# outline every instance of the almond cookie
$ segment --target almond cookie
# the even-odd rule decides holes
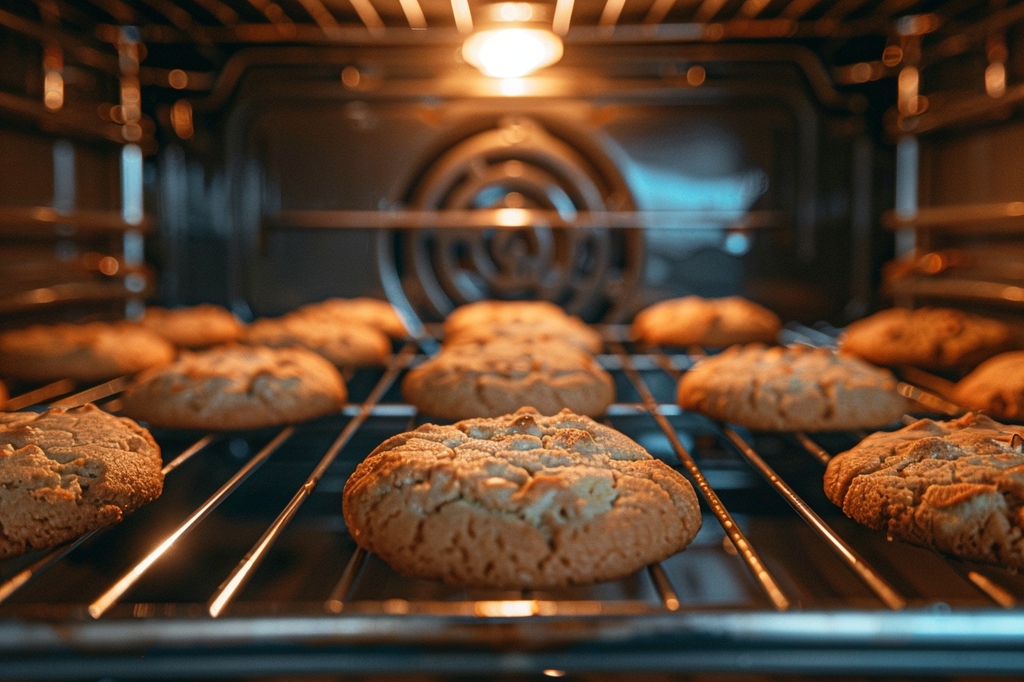
[[[678,388],[678,402],[683,408],[700,412],[712,418],[737,424],[756,430],[799,430],[812,431],[843,430],[883,426],[899,419],[910,408],[910,402],[896,392],[897,382],[891,373],[854,358],[843,358],[830,349],[803,346],[785,347],[768,347],[761,344],[751,344],[746,346],[734,346],[717,355],[701,359],[683,375]]]
[[[184,352],[178,360],[169,366],[152,370],[141,375],[122,394],[123,414],[159,427],[214,430],[257,428],[304,421],[340,410],[348,397],[343,378],[332,364],[317,354],[302,348],[278,348],[235,346],[225,346],[199,352]]]
[[[1016,351],[998,355],[984,362],[956,384],[952,395],[953,401],[970,410],[982,411],[992,416],[1012,420],[1021,420],[1024,416],[1024,351]]]
[[[96,529],[119,522],[127,514],[158,497],[162,493],[163,476],[160,449],[147,430],[130,420],[114,416],[89,404],[67,410],[55,408],[42,413],[28,412],[0,413],[0,558],[53,546],[71,540]]]
[[[446,426],[428,424],[386,440],[361,463],[346,484],[343,495],[344,518],[355,541],[405,575],[445,580],[456,585],[528,589],[619,579],[682,550],[693,540],[701,525],[700,509],[692,487],[685,478],[621,433],[566,410],[548,418],[527,407],[517,412],[492,419],[473,419]]]
[[[448,348],[407,373],[402,382],[402,396],[423,413],[446,419],[461,419],[473,417],[494,417],[512,412],[523,406],[533,406],[543,414],[554,414],[565,408],[581,414],[601,415],[614,399],[614,382],[591,355],[572,346],[560,343],[496,344],[481,346],[465,344]]]
[[[980,415],[970,413],[948,423],[922,420],[897,431],[872,434],[852,449],[833,458],[825,471],[824,491],[851,518],[873,529],[886,531],[892,537],[970,559],[1024,569],[1024,427],[1007,426]]]
[[[555,304],[547,301],[508,301],[484,300],[461,306],[452,311],[444,321],[443,326],[446,338],[453,337],[464,330],[483,327],[491,328],[503,324],[530,324],[542,321],[568,317],[562,308]]]
[[[52,381],[62,379],[71,379],[85,381],[104,380],[165,364],[173,360],[175,351],[173,347],[153,332],[133,324],[94,322],[80,325],[68,324],[38,325],[0,333],[0,375],[31,381]]]
[[[303,305],[294,311],[293,315],[341,325],[354,324],[371,327],[383,332],[391,338],[401,339],[410,336],[404,323],[392,304],[383,300],[365,297],[348,299],[340,298],[331,298],[320,302]]]
[[[773,342],[782,326],[781,321],[775,313],[753,302],[740,297],[708,299],[697,296],[688,296],[656,303],[636,315],[630,329],[630,337],[650,345],[679,346],[696,345],[714,347],[722,347],[738,344],[758,342]]]
[[[592,354],[599,354],[604,346],[600,333],[590,327],[579,318],[567,316],[541,317],[533,322],[522,321],[504,322],[475,326],[469,326],[458,328],[444,340],[444,346],[449,347],[466,343],[480,345],[525,342],[563,342]]]
[[[938,308],[903,309],[895,308],[881,311],[849,325],[840,341],[840,347],[844,352],[853,354],[875,364],[886,366],[910,365],[923,368],[940,370],[970,368],[983,360],[1009,348],[1012,341],[1011,328],[1002,322],[954,309]]]
[[[253,345],[276,347],[302,347],[313,351],[326,358],[339,367],[353,367],[376,366],[385,364],[391,352],[391,342],[385,334],[377,329],[359,324],[320,320],[304,315],[289,314],[278,318],[267,318],[256,320],[246,330],[244,342]]]
[[[154,332],[175,346],[192,349],[201,348],[237,341],[244,332],[244,326],[232,313],[223,307],[210,304],[202,304],[197,306],[171,309],[156,307],[148,307],[139,323],[144,327]]]

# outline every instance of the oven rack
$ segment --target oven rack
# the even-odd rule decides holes
[[[59,548],[0,562],[0,677],[52,679],[87,676],[250,675],[423,670],[447,673],[650,670],[818,673],[1003,674],[1024,672],[1024,579],[1010,571],[951,558],[887,539],[846,519],[821,495],[821,473],[830,455],[854,444],[863,434],[755,434],[683,411],[674,404],[674,385],[701,349],[678,354],[623,343],[624,327],[602,326],[607,348],[599,360],[615,377],[619,398],[604,419],[690,478],[701,500],[705,526],[688,550],[623,581],[549,591],[467,590],[402,577],[354,545],[340,520],[340,491],[349,472],[380,440],[426,421],[396,394],[401,373],[424,357],[411,342],[399,348],[382,371],[361,370],[347,376],[354,401],[339,415],[284,428],[214,434],[153,431],[165,452],[165,496],[116,525]],[[43,402],[64,407],[91,401],[116,412],[123,378],[76,392],[71,382],[59,382],[14,399],[14,409]]]

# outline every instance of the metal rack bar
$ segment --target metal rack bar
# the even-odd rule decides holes
[[[101,528],[92,531],[80,537],[73,542],[58,548],[48,553],[32,564],[19,572],[0,585],[0,603],[2,603],[18,590],[32,579],[44,572],[88,540],[107,528]],[[162,472],[165,476],[208,445],[214,439],[214,434],[209,434],[185,450],[177,457],[163,467]]]
[[[770,601],[777,610],[787,610],[791,604],[750,543],[709,484],[698,466],[680,440],[674,429],[665,416],[658,411],[656,401],[623,347],[619,342],[613,342],[609,345],[620,356],[623,370],[640,395],[648,411],[668,438],[676,454],[695,481],[699,490],[726,533],[737,549],[738,553]]]
[[[417,0],[400,0],[400,4],[409,26],[414,30],[425,30],[427,27],[427,22],[422,8]]]
[[[340,579],[331,592],[325,603],[325,610],[336,614],[342,611],[345,597],[354,584],[356,579],[369,557],[368,553],[361,547],[357,547],[345,568]]]
[[[100,400],[121,392],[126,388],[131,379],[129,376],[123,376],[103,383],[75,394],[73,394],[60,400],[53,402],[51,406],[67,408],[75,407]]]
[[[203,504],[197,509],[172,533],[98,598],[89,605],[88,612],[94,618],[100,618],[152,565],[170,549],[177,540],[189,532],[224,500],[295,431],[295,426],[288,426],[281,431],[244,466]]]
[[[9,399],[4,407],[4,411],[14,412],[46,401],[54,397],[70,393],[76,386],[75,382],[69,379],[63,379],[43,386],[20,395]]]
[[[572,11],[573,11],[575,0],[556,0],[556,4],[552,22],[552,31],[560,35],[565,35],[568,31],[570,27]]]
[[[908,228],[941,230],[947,228],[954,229],[959,235],[965,231],[978,232],[1001,230],[1018,232],[1024,220],[1024,202],[1020,201],[1005,202],[978,204],[958,204],[941,206],[919,207],[915,213],[910,215],[893,210],[885,212],[882,216],[882,223],[888,230],[896,230]]]
[[[894,590],[876,570],[872,567],[808,506],[734,430],[723,424],[719,426],[722,432],[747,460],[811,527],[815,532],[879,598],[890,609],[897,610],[906,607],[907,601]]]
[[[315,22],[327,35],[338,31],[341,27],[338,21],[321,0],[298,0],[302,6]]]
[[[823,464],[827,465],[831,459],[832,456],[811,439],[804,432],[795,432],[793,434],[805,449],[819,460]]]
[[[275,229],[451,228],[456,229],[490,227],[527,227],[540,223],[557,227],[604,228],[688,229],[701,231],[726,227],[733,229],[765,229],[781,227],[783,223],[783,213],[767,210],[745,212],[704,210],[593,211],[581,211],[570,219],[554,210],[504,209],[450,210],[443,211],[427,210],[293,210],[283,211],[265,220],[264,228]]]
[[[253,571],[257,568],[273,545],[319,482],[324,473],[342,449],[371,414],[373,407],[393,384],[399,373],[409,365],[416,351],[415,343],[409,342],[392,360],[381,378],[363,403],[358,414],[349,421],[310,475],[287,505],[211,597],[208,603],[208,611],[213,618],[221,614],[235,594],[245,585]]]
[[[665,608],[670,611],[677,611],[680,606],[679,600],[661,564],[648,565],[648,570]]]

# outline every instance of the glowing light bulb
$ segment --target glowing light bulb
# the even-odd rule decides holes
[[[466,61],[479,69],[488,76],[500,78],[516,78],[528,75],[539,69],[557,62],[563,54],[562,40],[550,30],[527,27],[506,27],[482,30],[470,36],[463,45],[463,56]]]

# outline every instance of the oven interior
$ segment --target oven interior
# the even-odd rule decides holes
[[[385,296],[423,323],[419,343],[397,343],[387,368],[348,373],[350,403],[342,414],[282,429],[210,434],[156,430],[168,471],[164,495],[122,523],[68,546],[0,562],[0,668],[6,678],[199,677],[413,672],[474,675],[647,671],[787,674],[1012,675],[1022,670],[1024,583],[1019,575],[891,541],[846,519],[820,491],[825,460],[859,441],[861,433],[749,433],[676,408],[674,385],[701,350],[645,348],[627,342],[624,324],[640,308],[668,296],[744,294],[789,319],[782,341],[831,345],[844,324],[884,305],[951,304],[1017,321],[1024,290],[1019,254],[1020,201],[1020,5],[965,1],[569,2],[563,60],[527,79],[491,80],[461,60],[458,47],[482,8],[458,2],[203,1],[74,3],[19,0],[0,12],[5,64],[0,77],[0,232],[1,325],[136,316],[144,304],[223,303],[247,320],[331,296]],[[552,299],[597,326],[606,340],[600,361],[616,378],[617,399],[605,419],[693,481],[705,514],[703,529],[688,550],[625,580],[547,592],[465,590],[404,578],[356,548],[341,519],[340,492],[349,473],[381,440],[425,421],[396,390],[403,372],[432,353],[442,317],[460,303],[489,297]],[[124,379],[101,385],[13,385],[11,409],[93,402],[116,412]],[[944,414],[947,379],[908,369],[900,376],[925,415]]]

